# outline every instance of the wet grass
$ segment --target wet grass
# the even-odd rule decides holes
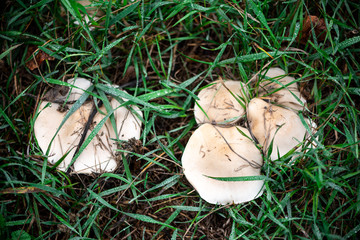
[[[107,14],[98,21],[76,25],[74,21],[82,22],[83,7],[71,0],[13,1],[8,0],[2,10],[0,37],[2,52],[0,56],[1,82],[0,129],[0,234],[2,239],[247,239],[355,239],[360,228],[359,104],[360,86],[359,60],[357,56],[360,50],[359,19],[360,5],[355,1],[257,1],[113,1],[97,0],[94,4]],[[316,148],[309,148],[306,152],[294,153],[275,162],[265,161],[262,172],[268,178],[263,196],[248,203],[238,205],[216,206],[207,203],[199,197],[182,173],[181,156],[188,139],[196,127],[193,115],[193,108],[198,90],[220,77],[224,79],[237,79],[247,84],[253,75],[263,69],[272,66],[279,66],[296,78],[302,93],[308,100],[308,109],[302,114],[315,121],[318,127],[315,136]],[[128,143],[125,149],[132,153],[122,159],[115,173],[84,175],[69,175],[46,164],[46,157],[37,144],[33,134],[34,121],[37,104],[47,89],[75,75],[93,80],[94,88],[89,94],[100,98],[106,94],[117,95],[116,91],[104,85],[110,83],[121,85],[134,80],[142,82],[136,87],[127,88],[129,103],[136,104],[144,113],[141,140]],[[321,40],[313,33],[303,44],[298,41],[302,37],[303,21],[309,14],[324,19],[326,26]],[[34,56],[44,52],[55,58],[46,60],[32,71],[28,67]],[[37,51],[34,55],[28,53],[33,45]],[[295,155],[294,164],[288,163]],[[256,87],[250,92],[256,96]]]

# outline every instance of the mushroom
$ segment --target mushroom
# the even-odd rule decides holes
[[[105,15],[105,13],[97,6],[92,6],[92,3],[95,1],[87,0],[76,0],[76,2],[84,7],[86,11],[85,13],[81,14],[84,19],[83,21],[87,23],[88,24],[92,21],[90,20],[96,21],[100,19],[101,17]],[[61,5],[61,14],[64,15],[65,15],[65,10]],[[74,24],[79,25],[81,24],[77,21],[74,21]],[[90,27],[89,30],[94,30],[94,27]]]
[[[194,108],[195,119],[197,123],[210,123],[225,124],[234,123],[238,121],[245,113],[244,105],[248,92],[245,86],[241,82],[237,81],[229,81],[217,80],[212,85],[201,90],[198,95],[199,99],[197,103]]]
[[[78,0],[78,4],[79,3],[85,7],[87,14],[86,13],[84,17],[86,23],[92,22],[89,20],[92,19],[95,21],[99,20],[101,17],[105,15],[105,14],[100,8],[95,6],[90,6],[92,5],[92,1],[86,0]],[[90,30],[92,30],[95,28],[91,27]]]
[[[250,129],[253,135],[263,147],[264,152],[268,153],[272,141],[273,143],[270,158],[272,160],[276,160],[283,156],[291,150],[298,147],[298,146],[308,135],[305,127],[301,121],[300,117],[293,111],[268,103],[263,100],[258,98],[254,98],[249,103],[247,109],[247,117]],[[308,119],[307,123],[311,123]]]
[[[285,71],[279,68],[271,68],[262,72],[267,78],[262,80],[259,85],[259,96],[264,96],[269,94],[270,101],[277,104],[281,106],[287,107],[294,110],[302,110],[306,102],[305,98],[301,94],[296,83],[294,77],[286,76]]]
[[[262,195],[264,180],[240,181],[224,181],[212,178],[210,177],[218,177],[222,178],[252,176],[259,176],[261,167],[263,163],[262,157],[260,152],[249,137],[250,133],[246,128],[233,126],[231,127],[222,127],[206,123],[202,125],[193,133],[188,142],[182,156],[182,165],[184,169],[184,173],[187,179],[205,201],[214,204],[222,204],[241,203],[250,201]]]
[[[104,15],[104,13],[100,8],[95,6],[91,6],[93,2],[96,2],[93,0],[77,0],[78,3],[85,7],[88,14],[92,16],[96,16],[100,17]]]
[[[54,102],[43,101],[39,106],[38,115],[35,121],[34,126],[35,136],[42,151],[46,154],[49,147],[48,161],[53,164],[65,157],[58,166],[59,170],[65,171],[68,167],[76,151],[90,115],[94,109],[92,101],[86,102],[69,117],[57,133],[57,131],[67,112],[61,110],[62,104]],[[118,148],[115,130],[109,118],[107,119],[97,134],[86,147],[73,164],[73,173],[111,172],[115,170],[117,163],[116,149]],[[134,114],[135,111],[140,117],[142,114],[137,107],[133,106],[131,111],[125,107],[120,107],[120,103],[113,98],[110,102],[112,108],[116,124],[116,130],[118,134],[119,140],[128,140],[132,138],[139,139],[141,130],[141,121]],[[86,87],[82,89],[72,88],[67,99],[76,100],[81,96],[81,93],[91,84],[87,79],[78,78],[68,80],[69,83],[73,83],[77,87]],[[105,107],[101,106],[95,115],[86,136],[87,138],[95,126],[106,116],[100,113],[107,113]],[[67,97],[60,94],[55,100],[63,99]],[[69,104],[70,109],[72,104]]]

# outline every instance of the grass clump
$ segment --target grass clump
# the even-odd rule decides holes
[[[0,236],[5,239],[33,238],[38,239],[189,239],[252,239],[256,238],[319,239],[355,239],[360,228],[359,213],[359,100],[360,90],[358,53],[360,48],[359,21],[359,4],[355,1],[321,1],[317,2],[295,1],[112,1],[94,0],[92,6],[98,7],[106,14],[96,21],[83,22],[85,8],[73,0],[5,1],[1,20],[0,39],[2,48],[0,64],[1,71],[0,140]],[[187,141],[196,126],[192,111],[198,90],[219,77],[249,82],[253,74],[271,66],[279,66],[295,77],[308,101],[308,110],[303,113],[317,123],[316,148],[297,154],[293,165],[289,165],[290,156],[275,162],[265,161],[262,171],[270,180],[266,182],[264,195],[258,199],[242,205],[216,206],[208,204],[202,200],[183,176],[180,159]],[[122,85],[134,79],[142,83],[128,89],[129,103],[138,105],[143,112],[143,133],[140,140],[128,143],[125,150],[132,153],[123,159],[118,169],[113,173],[86,175],[68,175],[45,164],[46,158],[37,145],[33,135],[33,121],[37,104],[45,91],[71,77],[86,77],[94,83],[93,95],[115,92],[103,86],[107,83]],[[300,44],[304,22],[309,15],[324,19],[325,27],[321,37],[315,33],[315,25],[311,28],[308,39]],[[45,60],[40,64],[32,59],[43,53]],[[30,64],[35,64],[34,70],[29,69]]]

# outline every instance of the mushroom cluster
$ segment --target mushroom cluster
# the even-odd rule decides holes
[[[303,109],[306,102],[304,98],[300,93],[294,78],[287,76],[281,68],[271,68],[261,74],[262,78],[257,78],[259,89],[258,98],[249,100],[249,92],[246,85],[238,81],[226,81],[220,80],[201,90],[198,95],[198,100],[194,109],[195,120],[200,125],[191,136],[182,155],[182,164],[186,178],[205,201],[214,204],[236,204],[250,201],[262,195],[263,191],[264,180],[260,177],[264,154],[274,161],[282,157],[291,150],[299,151],[301,144],[311,133],[307,131],[297,111]],[[246,127],[242,127],[239,120],[246,117],[248,123]],[[305,119],[306,123],[311,126],[307,129],[314,128],[314,124]]]
[[[100,123],[108,113],[104,106],[95,106],[93,101],[88,101],[71,114],[64,124],[59,128],[68,111],[62,107],[66,100],[67,109],[70,109],[76,100],[92,85],[91,82],[83,78],[77,78],[75,79],[69,79],[67,82],[75,87],[64,90],[53,89],[47,93],[49,100],[43,101],[39,104],[37,117],[34,124],[34,130],[35,136],[40,147],[44,154],[48,153],[48,161],[52,164],[58,164],[57,169],[65,171],[68,167],[81,144],[81,139],[88,138],[95,126]],[[115,170],[118,164],[116,152],[118,148],[118,140],[128,140],[132,138],[139,139],[140,137],[142,123],[138,116],[142,117],[141,111],[135,106],[122,106],[118,101],[113,98],[110,102],[115,121],[115,124],[108,118],[98,132],[77,158],[72,167],[73,173],[111,172]]]

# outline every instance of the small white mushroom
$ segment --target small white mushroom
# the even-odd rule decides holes
[[[97,3],[96,2],[95,0],[77,0],[77,2],[86,8],[88,14],[90,14],[92,16],[103,16],[104,14],[104,12],[96,6],[92,6],[93,3]],[[97,2],[99,2],[98,0]]]
[[[82,14],[82,16],[84,19],[83,21],[87,23],[87,24],[91,23],[91,19],[94,21],[98,21],[101,17],[105,15],[105,14],[98,6],[94,6],[93,3],[97,3],[95,1],[85,0],[77,0],[75,1],[85,7],[86,13]],[[77,21],[73,21],[76,25],[80,25],[81,24]],[[65,10],[61,7],[63,14],[65,14]],[[92,31],[93,29],[94,31],[94,27],[93,27],[88,28]]]
[[[221,178],[252,176],[259,176],[263,161],[260,152],[251,140],[240,133],[241,130],[246,136],[251,136],[247,129],[240,127],[222,127],[206,123],[200,126],[193,134],[190,138],[184,151],[182,158],[182,164],[186,178],[198,192],[203,199],[208,202],[214,204],[222,204],[241,203],[250,201],[262,195],[263,180],[241,181],[223,181],[208,177],[223,177]]]
[[[84,128],[93,109],[93,102],[86,102],[68,118],[57,134],[56,133],[67,112],[59,111],[61,104],[44,101],[39,105],[39,113],[35,121],[34,128],[35,136],[42,151],[46,154],[52,139],[55,136],[49,150],[48,159],[50,163],[54,164],[64,156],[67,155],[58,167],[58,169],[63,171],[67,169],[73,157],[82,135]],[[117,144],[115,130],[109,118],[96,135],[76,160],[73,166],[74,173],[109,172],[114,171],[117,165],[116,154]],[[125,107],[119,107],[120,103],[113,98],[110,102],[112,108],[115,109],[114,114],[116,125],[116,130],[120,140],[128,140],[132,138],[139,139],[141,130],[141,121],[134,114],[135,111],[140,117],[142,114],[137,107],[132,107],[132,111]],[[76,100],[81,96],[81,92],[89,87],[91,84],[88,80],[78,78],[76,80],[72,79],[68,81],[79,87],[82,86],[84,90],[73,88],[71,89],[69,99]],[[87,134],[87,138],[93,129],[105,116],[100,113],[108,113],[103,105],[94,117]],[[62,99],[67,97],[59,96]],[[69,108],[72,108],[70,103]]]
[[[277,160],[301,143],[308,135],[305,127],[302,123],[300,117],[293,111],[268,103],[261,99],[255,98],[250,101],[247,108],[247,116],[251,131],[253,135],[263,147],[264,152],[268,153],[271,142],[273,142],[272,151],[270,157],[271,160]]]
[[[195,119],[197,123],[212,123],[223,124],[234,123],[238,121],[245,113],[244,107],[245,103],[244,101],[247,97],[248,93],[246,86],[239,81],[225,81],[219,80],[214,82],[214,84],[201,90],[198,95],[199,99],[194,107],[194,111]]]
[[[287,107],[296,110],[302,110],[306,104],[306,100],[301,94],[296,83],[294,78],[286,75],[285,71],[279,68],[271,68],[262,72],[267,78],[262,80],[259,85],[259,96],[263,96],[269,94],[270,101],[277,104],[281,106]]]

